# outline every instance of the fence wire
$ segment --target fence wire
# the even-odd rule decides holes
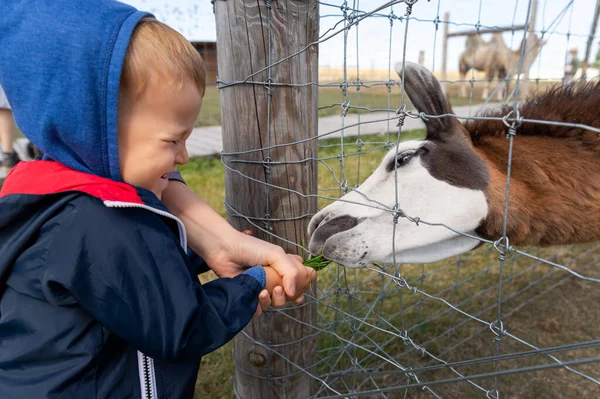
[[[432,5],[437,11],[434,19],[415,18],[412,11],[427,4],[422,0],[391,0],[366,10],[360,9],[367,1],[319,2],[322,21],[336,20],[316,41],[280,60],[270,60],[272,0],[263,0],[266,8],[269,54],[268,66],[240,80],[218,82],[221,91],[239,85],[263,86],[268,94],[267,127],[271,128],[271,101],[278,87],[317,87],[329,90],[339,89],[339,101],[320,106],[319,111],[339,110],[339,128],[319,133],[316,137],[273,145],[269,129],[267,146],[244,151],[222,152],[221,159],[226,169],[262,185],[265,191],[265,211],[263,216],[245,215],[226,201],[227,212],[246,221],[257,229],[271,235],[270,223],[312,217],[308,214],[292,218],[276,218],[271,214],[270,199],[274,191],[289,192],[304,198],[317,197],[321,207],[352,191],[368,201],[359,205],[386,211],[393,225],[392,242],[393,263],[389,265],[373,265],[360,270],[331,265],[320,274],[318,291],[308,296],[318,306],[318,318],[315,326],[296,319],[312,331],[310,338],[317,338],[317,361],[308,367],[298,365],[281,353],[278,346],[255,341],[248,334],[243,337],[294,366],[294,374],[307,374],[317,384],[315,398],[416,397],[474,397],[499,398],[504,394],[518,395],[517,386],[503,385],[503,377],[561,368],[575,384],[585,380],[596,397],[600,395],[599,369],[579,367],[600,361],[600,331],[589,327],[594,339],[581,339],[568,333],[560,345],[551,345],[541,329],[515,317],[522,311],[551,300],[550,295],[562,289],[597,290],[600,279],[594,268],[600,258],[600,250],[594,244],[548,248],[514,248],[507,231],[513,147],[521,125],[527,123],[569,127],[600,133],[600,128],[575,122],[559,122],[524,118],[519,113],[521,75],[534,66],[523,64],[530,50],[521,45],[519,61],[487,98],[477,103],[476,90],[487,79],[478,79],[474,69],[468,79],[440,79],[445,88],[469,84],[467,115],[454,114],[432,115],[408,109],[403,87],[404,78],[393,71],[395,30],[400,29],[403,34],[400,65],[407,63],[407,43],[412,40],[409,28],[412,24],[430,25],[433,36],[433,73],[440,64],[435,56],[441,27],[481,30],[501,27],[482,25],[481,18],[486,12],[486,0],[479,0],[477,22],[460,21],[443,21],[440,15],[442,0]],[[398,169],[394,168],[396,203],[390,207],[359,191],[358,185],[372,172],[371,163],[412,135],[406,124],[435,118],[455,118],[460,121],[478,120],[501,121],[506,125],[508,151],[502,236],[489,240],[455,230],[445,224],[406,213],[398,197]],[[395,262],[396,223],[402,218],[412,223],[447,229],[457,234],[483,241],[486,245],[461,256],[431,265],[408,265]],[[343,57],[342,80],[338,82],[275,82],[270,69],[338,35],[342,36]],[[533,0],[528,1],[526,14],[518,13],[518,0],[514,4],[511,27],[524,20],[525,29],[511,31],[511,47],[516,42],[526,43],[527,35],[536,33],[540,44],[552,36],[566,38],[565,61],[572,37],[596,38],[571,31],[571,21],[575,0],[565,1],[563,9],[546,23],[546,0],[542,4],[542,29],[529,29]],[[368,18],[389,22],[378,31],[388,42],[387,80],[361,81],[360,24]],[[321,172],[331,176],[326,186],[319,186],[319,194],[305,193],[272,184],[270,178],[271,168],[302,162],[318,162]],[[273,149],[300,144],[318,139],[320,152],[338,149],[338,153],[293,161],[271,159]],[[512,111],[501,117],[479,116],[472,112],[473,107],[484,109],[499,90],[513,83],[514,89],[505,92],[504,103],[512,105]],[[387,95],[387,107],[371,107],[364,104],[364,91],[384,88]],[[265,181],[246,175],[235,167],[246,163],[262,163],[265,167]],[[564,77],[538,78],[530,79],[535,84],[535,93]],[[355,31],[355,71],[348,65],[350,36]],[[385,125],[384,133],[372,138],[364,131],[371,124]],[[242,156],[254,153],[267,154],[263,161],[249,161]],[[275,240],[305,249],[302,244],[274,235]],[[558,25],[569,14],[568,31],[558,31]],[[262,72],[267,72],[267,81],[253,81]],[[599,320],[584,320],[582,324],[597,325]],[[540,72],[543,45],[537,59]],[[570,388],[559,383],[552,390]],[[284,310],[270,310],[290,317]],[[341,200],[353,205],[359,202]]]

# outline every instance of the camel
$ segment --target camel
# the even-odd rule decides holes
[[[506,78],[510,79],[517,74],[522,45],[518,50],[514,51],[507,47],[503,40],[501,31],[492,34],[492,39],[488,42],[481,39],[479,35],[471,35],[467,37],[465,51],[460,54],[459,59],[459,71],[461,80],[464,80],[468,71],[472,69],[485,72],[487,77],[482,95],[482,99],[487,99],[489,94],[489,85],[496,75],[500,84]],[[536,34],[527,34],[525,57],[521,68],[522,72],[528,70],[537,56],[544,43],[538,39]],[[462,82],[461,87],[461,96],[466,98],[466,82]],[[501,90],[497,90],[497,99],[502,101],[503,95]]]
[[[426,139],[401,142],[384,156],[382,164],[357,188],[314,215],[309,224],[309,251],[347,267],[364,267],[373,262],[423,263],[434,262],[469,251],[480,245],[482,240],[497,241],[503,237],[503,228],[509,145],[506,126],[502,120],[471,120],[462,125],[456,118],[448,116],[439,118],[423,117],[426,128]],[[506,234],[511,245],[559,245],[600,241],[600,134],[583,128],[524,122],[517,128],[513,147],[511,180]],[[588,84],[556,87],[521,104],[518,113],[524,119],[575,123],[600,129],[600,117],[596,109],[600,100],[600,84]],[[452,110],[437,79],[426,69],[416,64],[407,64],[404,71],[404,86],[407,94],[417,110],[428,115],[452,114]],[[513,110],[508,104],[483,111],[484,116],[503,117]]]

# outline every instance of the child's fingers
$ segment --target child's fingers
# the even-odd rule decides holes
[[[301,296],[294,300],[294,304],[297,305],[301,305],[304,301],[304,295],[301,295]]]
[[[273,289],[273,291],[271,301],[272,306],[275,307],[282,307],[285,305],[286,299],[283,287],[279,286],[278,286]]]
[[[262,313],[263,309],[268,309],[271,305],[271,297],[266,289],[265,289],[260,292],[260,293],[258,297],[258,304],[257,309],[254,315],[254,317],[259,317]]]
[[[262,309],[266,309],[270,307],[272,303],[271,297],[269,293],[266,289],[264,289],[260,292],[259,297],[259,304]]]

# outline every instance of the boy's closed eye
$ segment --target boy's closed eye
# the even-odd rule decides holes
[[[179,139],[176,141],[180,142],[184,142],[188,140],[187,139],[191,136],[192,130],[187,130],[185,131],[184,131],[179,134]]]
[[[176,139],[173,140],[172,138],[170,141],[171,143],[177,145],[181,143],[185,143],[185,142],[189,137],[191,135],[191,131],[186,131],[175,135]]]

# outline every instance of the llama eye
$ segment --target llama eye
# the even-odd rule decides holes
[[[396,160],[397,167],[400,167],[405,165],[411,160],[415,153],[406,153],[398,156],[397,161]]]

